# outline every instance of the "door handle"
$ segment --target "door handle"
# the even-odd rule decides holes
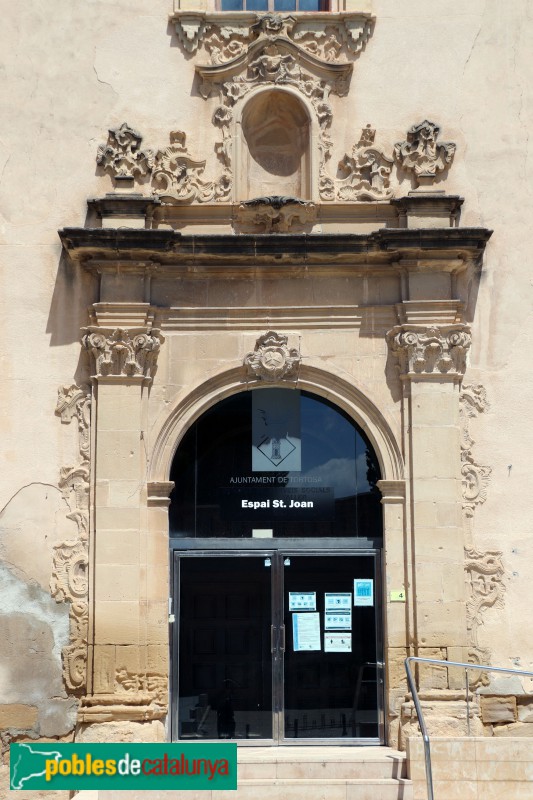
[[[274,625],[270,625],[271,631],[271,653],[274,654],[275,650],[275,629]]]
[[[283,652],[285,651],[285,625],[280,626],[280,651]]]

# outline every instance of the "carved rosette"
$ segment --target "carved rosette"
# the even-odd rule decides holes
[[[301,357],[298,349],[287,347],[288,337],[272,331],[270,331],[257,339],[254,351],[247,354],[244,360],[244,365],[248,374],[252,377],[270,382],[293,378],[297,376],[299,366],[301,362]]]
[[[133,377],[140,377],[148,381],[152,379],[155,370],[162,337],[158,330],[132,329],[121,329],[87,328],[82,340],[83,347],[92,353],[95,361],[96,377],[114,377],[118,378]]]
[[[58,602],[69,602],[70,642],[62,651],[64,681],[68,689],[74,692],[83,690],[86,683],[86,674],[88,623],[88,555],[89,503],[90,433],[90,407],[91,399],[89,387],[71,386],[59,387],[56,411],[63,423],[69,424],[73,418],[77,419],[79,462],[76,466],[61,467],[59,486],[69,509],[68,518],[77,522],[78,538],[57,544],[54,548],[52,574],[50,586],[51,594]]]
[[[393,355],[398,359],[401,377],[409,377],[439,375],[460,379],[464,374],[466,367],[466,356],[471,343],[470,328],[464,324],[434,326],[412,325],[398,325],[387,333],[387,341]]]
[[[394,152],[396,160],[403,169],[413,172],[418,186],[422,183],[431,183],[436,178],[437,174],[449,168],[453,160],[456,148],[456,144],[452,142],[437,142],[441,127],[425,119],[422,123],[413,126],[408,130],[406,140],[396,144]]]
[[[135,175],[145,176],[152,169],[154,156],[152,150],[141,150],[142,135],[125,122],[119,127],[109,130],[107,144],[99,145],[97,153],[97,164],[116,178],[121,179],[133,179]]]
[[[271,196],[258,198],[240,203],[236,213],[236,222],[242,227],[249,228],[254,232],[267,233],[278,232],[283,233],[300,231],[315,224],[317,214],[315,204],[297,198],[280,196]]]

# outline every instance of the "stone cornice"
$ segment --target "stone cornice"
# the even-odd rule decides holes
[[[484,228],[381,229],[369,234],[273,234],[209,235],[183,235],[176,231],[166,230],[65,228],[58,232],[64,248],[71,258],[90,270],[114,269],[119,261],[121,270],[145,268],[150,271],[156,261],[159,268],[185,266],[231,268],[238,270],[247,267],[282,265],[284,269],[293,265],[342,266],[371,268],[394,266],[401,270],[417,269],[456,271],[480,259],[492,232]]]

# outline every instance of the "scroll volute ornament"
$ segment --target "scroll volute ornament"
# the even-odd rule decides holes
[[[254,351],[247,354],[243,362],[249,376],[271,382],[296,377],[301,360],[300,352],[296,349],[287,347],[288,337],[269,330],[267,333],[257,339]]]

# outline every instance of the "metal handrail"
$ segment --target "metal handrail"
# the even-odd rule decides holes
[[[411,668],[411,662],[432,664],[450,667],[459,667],[465,669],[467,715],[467,723],[468,733],[470,733],[469,708],[469,693],[468,670],[503,673],[533,677],[533,672],[524,670],[511,669],[486,665],[425,658],[412,656],[405,659],[405,666],[409,688],[412,695],[424,744],[424,748],[427,794],[427,800],[434,800],[433,783],[431,761],[430,741]]]

